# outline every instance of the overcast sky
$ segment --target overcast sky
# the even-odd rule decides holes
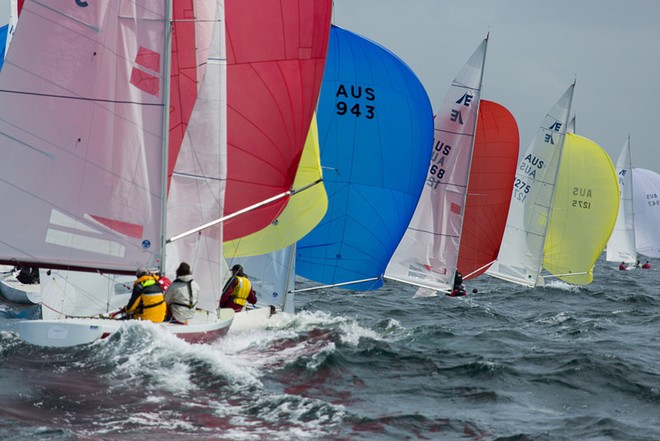
[[[536,130],[549,110],[573,81],[577,80],[572,110],[576,117],[576,132],[600,144],[611,155],[614,164],[629,133],[634,166],[660,172],[660,4],[660,0],[557,0],[550,2],[531,0],[334,0],[333,24],[372,39],[395,53],[415,71],[429,94],[434,110],[440,105],[453,79],[484,37],[490,32],[481,98],[498,102],[510,110],[518,122],[522,152],[526,150]]]

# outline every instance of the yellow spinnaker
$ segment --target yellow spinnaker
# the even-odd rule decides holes
[[[619,191],[617,175],[613,163],[608,155],[598,144],[584,137],[570,133],[566,136],[545,245],[543,267],[563,280],[575,284],[590,284],[593,280],[593,267],[605,247],[614,227],[619,205]]]
[[[328,200],[324,185],[321,182],[300,192],[292,195],[286,207],[276,221],[264,229],[245,237],[223,243],[224,256],[228,259],[236,257],[252,256],[269,253],[286,247],[298,241],[318,224],[326,213],[328,205]],[[316,115],[314,115],[302,154],[301,159],[294,182],[294,189],[298,190],[319,180],[322,176]]]

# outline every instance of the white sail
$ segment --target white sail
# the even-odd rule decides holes
[[[216,19],[206,22],[203,16],[198,16],[201,25],[214,24],[212,43],[208,52],[206,69],[185,136],[171,178],[167,209],[167,236],[171,237],[221,218],[223,213],[226,178],[227,123],[225,34],[224,29],[224,9],[219,4],[216,10],[203,11]],[[215,311],[218,305],[226,271],[222,250],[222,230],[221,223],[209,228],[167,244],[166,274],[174,274],[180,262],[185,261],[192,266],[194,279],[200,286],[198,308]],[[198,29],[198,43],[203,47],[209,47],[209,40],[203,40],[210,34]]]
[[[520,161],[514,183],[513,195],[498,260],[488,269],[487,274],[526,286],[535,286],[540,283],[540,274],[542,267],[544,246],[564,141],[574,89],[573,83],[546,116],[530,146]]]
[[[457,262],[472,151],[480,98],[480,93],[488,39],[484,39],[454,80],[435,118],[433,152],[424,188],[413,217],[386,270],[386,277],[412,284],[440,290],[451,290]]]
[[[637,252],[642,255],[655,258],[660,257],[660,226],[660,174],[646,169],[634,168],[632,172],[634,193],[635,231],[635,240]]]
[[[616,169],[618,177],[620,196],[620,202],[615,227],[611,236],[607,244],[606,260],[613,262],[625,262],[633,265],[637,259],[637,254],[635,240],[633,194],[633,183],[632,162],[630,148],[630,138],[628,137],[617,160]]]
[[[22,264],[37,263],[42,266],[88,268],[130,272],[145,264],[156,267],[161,255],[161,216],[164,202],[161,169],[151,164],[163,164],[163,120],[164,94],[159,93],[165,82],[158,55],[165,51],[165,7],[158,0],[87,2],[83,8],[78,3],[44,0],[39,2],[26,2],[0,77],[0,149],[3,159],[0,163],[0,193],[3,206],[12,208],[3,212],[0,228],[5,234],[0,242],[0,260],[18,259]]]

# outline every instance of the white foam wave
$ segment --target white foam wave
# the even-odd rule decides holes
[[[580,292],[580,286],[571,284],[561,280],[557,279],[553,279],[545,283],[544,288],[551,288],[556,289],[573,292]]]

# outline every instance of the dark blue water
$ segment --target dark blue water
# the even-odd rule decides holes
[[[11,331],[18,317],[30,312],[0,303],[0,440],[11,440],[427,440],[660,440],[660,289],[658,285],[660,261],[651,261],[655,269],[619,272],[614,264],[598,261],[593,284],[578,288],[556,281],[543,288],[527,289],[486,277],[467,283],[480,291],[465,298],[436,297],[411,299],[416,289],[393,282],[376,292],[358,293],[337,289],[298,294],[298,315],[280,316],[269,329],[228,336],[212,345],[189,345],[140,323],[130,323],[123,332],[97,344],[67,349],[43,349],[22,343]]]

